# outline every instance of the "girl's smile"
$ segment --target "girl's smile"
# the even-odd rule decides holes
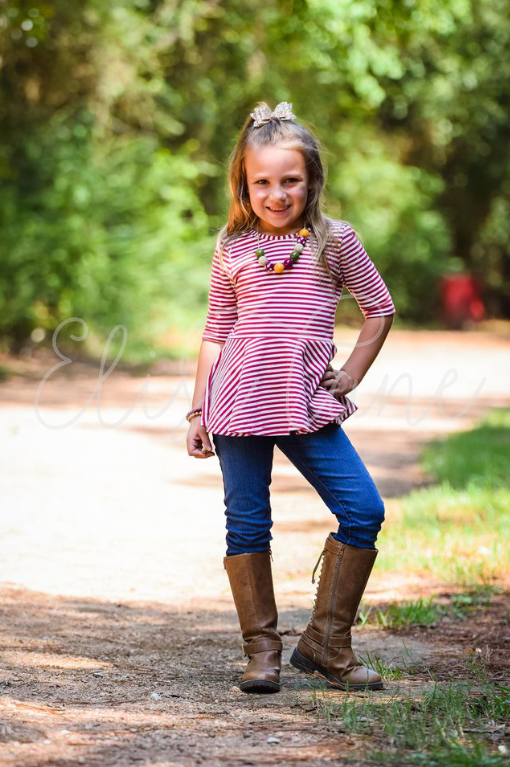
[[[259,219],[260,231],[272,234],[287,234],[304,225],[303,214],[306,204],[309,190],[308,179],[304,157],[300,151],[279,146],[265,146],[246,150],[245,169],[251,207]]]

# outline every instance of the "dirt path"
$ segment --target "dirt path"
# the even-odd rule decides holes
[[[187,424],[181,417],[190,404],[194,369],[180,376],[178,363],[157,365],[149,381],[115,370],[102,386],[100,417],[93,403],[72,426],[58,428],[77,415],[96,386],[98,367],[73,362],[50,377],[41,393],[38,421],[34,403],[39,381],[57,361],[54,354],[27,360],[1,361],[24,374],[0,384],[2,492],[0,583],[1,634],[0,695],[0,765],[192,765],[365,763],[363,738],[349,736],[314,715],[313,691],[323,689],[320,681],[301,676],[286,663],[307,621],[315,587],[310,582],[311,572],[332,523],[330,514],[301,476],[277,449],[273,485],[273,539],[275,587],[284,642],[284,688],[277,696],[248,696],[236,687],[243,665],[239,630],[222,561],[225,549],[221,477],[216,457],[199,462],[188,457],[183,447]],[[409,333],[395,331],[355,397],[360,410],[344,427],[369,467],[391,511],[392,500],[428,481],[416,463],[425,440],[468,425],[491,406],[510,403],[505,386],[510,377],[510,340],[491,334]],[[437,663],[434,634],[392,634],[371,628],[357,629],[356,646],[400,666],[414,664],[415,673],[388,685],[385,696],[398,689],[419,690],[430,677],[427,670]],[[383,578],[374,571],[366,598],[374,603],[428,592],[440,585],[399,574]],[[467,639],[451,634],[442,637],[441,658],[454,663],[481,642],[475,624]],[[116,428],[107,428],[124,416],[146,382],[148,419],[139,403]],[[430,404],[454,359],[458,380]],[[338,343],[337,368],[349,352]],[[392,395],[380,399],[386,373],[386,391],[395,385]],[[341,343],[354,343],[354,333],[343,333]],[[473,404],[469,402],[483,378],[487,379]],[[504,598],[493,609],[504,611]],[[409,380],[413,387],[411,400],[407,396]],[[331,699],[343,695],[328,689]]]

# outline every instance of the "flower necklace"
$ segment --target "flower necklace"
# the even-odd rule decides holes
[[[298,260],[307,242],[310,233],[307,227],[301,229],[297,232],[296,243],[289,257],[275,263],[271,263],[266,256],[264,250],[260,248],[259,231],[255,229],[257,236],[257,248],[255,252],[256,259],[261,267],[265,267],[266,271],[273,271],[276,273],[281,273],[286,269],[290,269]]]

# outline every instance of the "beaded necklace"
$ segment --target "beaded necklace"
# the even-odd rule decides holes
[[[268,271],[273,271],[276,273],[281,273],[286,269],[290,269],[298,260],[307,242],[310,232],[307,227],[301,229],[297,232],[296,243],[289,257],[274,263],[270,262],[265,254],[265,251],[260,247],[259,230],[255,229],[257,237],[257,248],[255,252],[255,256],[260,266],[265,268]]]

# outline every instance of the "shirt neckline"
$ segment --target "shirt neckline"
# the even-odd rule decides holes
[[[256,237],[258,236],[261,239],[278,240],[295,239],[298,235],[299,229],[295,232],[282,235],[278,235],[259,232],[253,227],[250,230],[252,234]]]

